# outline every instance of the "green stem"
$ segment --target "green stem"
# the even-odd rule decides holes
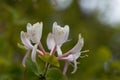
[[[46,74],[50,66],[49,62],[48,64],[47,62],[46,65],[45,70],[43,76],[46,76]]]

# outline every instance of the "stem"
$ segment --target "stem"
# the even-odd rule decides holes
[[[43,76],[46,76],[46,74],[50,66],[49,62],[48,64],[47,62],[46,65],[45,70]]]

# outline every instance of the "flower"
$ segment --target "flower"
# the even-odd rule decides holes
[[[64,76],[66,72],[69,64],[71,62],[75,63],[74,64],[74,71],[73,69],[72,73],[75,73],[77,69],[77,59],[80,57],[81,53],[82,52],[80,52],[82,48],[84,43],[83,39],[79,33],[79,36],[77,44],[70,50],[61,56],[57,58],[61,60],[65,60],[66,61],[65,66],[63,72]]]
[[[66,25],[63,27],[62,27],[56,24],[58,23],[54,22],[53,25],[52,33],[49,33],[48,38],[47,36],[47,41],[48,49],[52,50],[53,51],[57,50],[58,54],[58,56],[62,55],[61,47],[63,44],[64,43],[67,41],[69,34],[69,27],[70,26]],[[51,52],[51,54],[54,54],[54,52]]]
[[[73,63],[74,68],[72,72],[73,73],[75,73],[77,69],[77,64],[78,64],[77,60],[80,56],[81,58],[81,53],[84,51],[81,51],[82,48],[84,44],[84,41],[80,33],[79,35],[77,44],[70,50],[65,53],[62,53],[61,47],[64,43],[68,41],[69,33],[69,27],[70,26],[66,25],[63,27],[62,27],[55,22],[53,24],[52,33],[49,33],[47,37],[47,46],[50,51],[51,49],[49,56],[51,56],[55,54],[56,51],[58,55],[57,54],[56,59],[60,60],[65,61],[65,64],[63,72],[64,76],[66,74],[68,67],[70,63]],[[40,40],[41,40],[42,34],[42,30],[43,26],[42,22],[40,23],[36,22],[38,23],[36,23],[32,25],[29,22],[27,25],[27,32],[21,31],[21,39],[24,46],[27,50],[26,55],[24,57],[22,63],[24,67],[25,65],[25,63],[27,58],[30,54],[31,52],[31,58],[33,62],[36,62],[36,53],[37,51],[39,55],[45,56],[46,54],[46,52],[43,47]]]
[[[43,55],[43,51],[42,53],[41,51],[37,49],[37,47],[40,42],[40,41],[42,34],[42,23],[36,23],[32,26],[29,22],[27,25],[27,32],[21,31],[21,38],[22,42],[27,50],[27,52],[23,59],[22,63],[25,68],[25,63],[28,56],[29,56],[31,49],[32,51],[31,57],[33,62],[36,62],[36,52],[37,52],[41,55]],[[35,45],[32,45],[31,40],[34,44],[35,42]]]

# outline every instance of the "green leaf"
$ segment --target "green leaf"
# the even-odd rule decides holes
[[[34,63],[29,57],[26,61],[26,66],[27,70],[32,72],[36,75],[38,76],[42,73],[41,72],[37,63]]]
[[[42,60],[49,63],[50,64],[54,66],[59,67],[60,66],[59,62],[55,56],[53,54],[52,56],[47,54],[43,56],[40,56],[41,60]]]
[[[17,43],[18,47],[24,49],[25,49],[27,48],[19,43]]]
[[[50,68],[48,71],[46,78],[46,80],[66,80],[65,76],[63,76],[62,72],[57,68]]]

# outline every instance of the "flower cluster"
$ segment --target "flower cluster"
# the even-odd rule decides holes
[[[68,68],[68,67],[71,62],[74,63],[74,71],[73,69],[72,73],[75,73],[77,69],[77,60],[80,56],[81,54],[81,50],[83,46],[84,42],[83,39],[79,33],[78,40],[77,44],[72,48],[72,49],[65,53],[62,52],[61,47],[64,43],[68,41],[69,33],[69,27],[70,26],[66,25],[63,27],[59,26],[55,21],[53,24],[53,28],[51,33],[49,33],[46,41],[47,43],[48,48],[50,51],[49,55],[52,56],[50,55],[55,55],[56,51],[57,53],[56,59],[60,60],[65,61],[65,66],[63,72],[64,76],[66,72]],[[31,58],[33,62],[36,62],[36,54],[43,56],[47,55],[46,54],[46,52],[42,45],[40,39],[41,41],[42,34],[43,24],[42,22],[38,22],[32,25],[29,22],[27,25],[27,32],[21,31],[21,39],[24,46],[27,50],[27,52],[23,59],[22,63],[25,68],[25,66],[26,62],[25,64],[27,58],[30,54],[31,52]]]

